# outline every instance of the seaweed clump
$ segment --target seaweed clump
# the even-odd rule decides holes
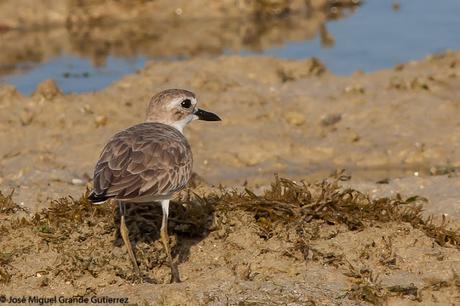
[[[9,264],[12,260],[12,254],[10,253],[6,253],[0,252],[0,283],[8,283],[11,279],[11,274],[3,267]]]
[[[420,289],[414,286],[383,286],[379,278],[379,271],[390,271],[397,268],[397,258],[392,249],[391,237],[383,237],[383,250],[375,262],[364,259],[359,256],[358,261],[362,261],[362,265],[354,266],[349,262],[345,253],[336,254],[330,249],[316,249],[314,241],[332,239],[342,231],[361,231],[371,227],[379,227],[387,223],[408,223],[413,228],[421,231],[439,245],[460,249],[460,234],[458,229],[449,228],[445,217],[440,224],[435,224],[432,217],[426,218],[422,215],[423,205],[427,200],[418,196],[404,198],[398,194],[394,197],[373,199],[368,195],[353,189],[342,187],[340,182],[350,179],[341,173],[333,177],[318,182],[310,183],[303,181],[298,182],[288,179],[275,176],[275,180],[265,192],[258,194],[248,189],[241,192],[234,190],[223,192],[216,204],[216,210],[229,216],[239,210],[248,213],[252,216],[260,237],[266,239],[277,238],[283,241],[290,242],[295,246],[286,249],[286,255],[307,261],[318,260],[324,264],[339,268],[345,276],[350,277],[353,285],[342,297],[374,304],[381,304],[391,296],[404,296],[411,299],[420,300]],[[369,243],[375,247],[376,242],[372,241]]]
[[[0,213],[7,214],[13,214],[20,210],[24,210],[23,208],[14,202],[12,198],[14,193],[14,189],[9,195],[4,195],[0,190]]]
[[[432,218],[426,218],[422,216],[424,198],[416,196],[403,199],[399,194],[392,198],[385,198],[373,199],[368,195],[350,188],[342,188],[338,182],[349,179],[341,174],[336,177],[315,183],[299,182],[276,176],[270,188],[261,195],[257,195],[247,188],[244,192],[231,191],[224,192],[218,201],[218,210],[231,211],[238,209],[252,213],[261,230],[270,237],[282,226],[286,230],[293,228],[300,230],[310,223],[318,221],[332,225],[345,225],[350,231],[361,230],[375,222],[383,223],[393,221],[405,222],[410,223],[413,227],[421,230],[428,236],[432,238],[441,246],[449,244],[458,248],[460,244],[460,232],[456,229],[450,229],[445,218],[441,224],[434,224]]]
[[[4,195],[0,190],[0,214],[4,214],[6,215],[13,214],[18,211],[22,209],[21,207],[14,202],[12,198],[14,191],[13,191],[8,195]],[[0,283],[8,283],[11,279],[11,275],[8,271],[6,267],[9,265],[12,260],[12,254],[2,250],[0,253]],[[8,228],[3,224],[0,227],[0,234],[1,232],[3,237],[8,232]]]
[[[51,201],[50,207],[34,215],[30,223],[35,234],[52,247],[53,251],[58,254],[56,265],[47,269],[46,273],[55,276],[59,275],[67,281],[72,282],[84,275],[90,275],[94,277],[104,273],[128,280],[134,280],[135,276],[124,252],[113,251],[115,246],[123,247],[119,226],[120,219],[118,207],[115,202],[109,201],[102,205],[94,205],[87,199],[88,191],[78,199],[66,197]],[[146,272],[148,280],[167,261],[162,246],[158,240],[162,214],[161,206],[156,203],[145,203],[143,204],[127,205],[127,225],[129,229],[130,238],[134,245],[135,252],[142,271]],[[199,196],[194,196],[189,192],[181,203],[171,202],[169,224],[170,232],[175,233],[184,237],[203,237],[211,223],[212,209]],[[178,240],[173,237],[172,246],[176,246]],[[179,254],[185,256],[188,254]]]

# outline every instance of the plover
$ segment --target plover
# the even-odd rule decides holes
[[[104,203],[107,199],[112,199],[118,202],[120,213],[120,232],[137,275],[141,274],[129,238],[129,233],[125,221],[126,203],[161,202],[163,215],[160,234],[171,270],[171,282],[180,282],[180,277],[177,269],[173,264],[169,243],[167,225],[169,209],[169,201],[175,193],[185,188],[191,176],[193,162],[191,148],[183,133],[184,126],[197,119],[208,121],[217,121],[221,120],[216,114],[202,110],[196,107],[197,101],[194,93],[183,89],[167,89],[153,96],[148,104],[146,122],[132,126],[114,135],[104,147],[94,170],[94,187],[88,198],[93,203]]]

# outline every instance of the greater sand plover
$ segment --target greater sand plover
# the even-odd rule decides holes
[[[185,188],[192,174],[192,154],[190,146],[183,133],[184,126],[197,119],[208,121],[221,121],[218,115],[196,108],[197,101],[194,93],[183,89],[168,89],[157,94],[151,99],[147,109],[147,117],[146,122],[138,124],[119,132],[112,137],[103,149],[94,171],[94,187],[89,196],[89,200],[95,203],[102,203],[111,198],[118,202],[120,213],[120,232],[136,273],[140,276],[140,272],[129,238],[129,233],[125,221],[126,203],[161,202],[163,215],[160,234],[171,270],[171,282],[180,282],[180,277],[177,269],[173,264],[169,244],[169,239],[167,231],[167,224],[169,209],[169,202],[173,194]]]

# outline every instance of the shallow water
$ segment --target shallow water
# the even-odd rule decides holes
[[[356,13],[349,18],[328,22],[327,29],[334,42],[330,47],[323,47],[318,37],[311,41],[289,42],[280,47],[270,48],[261,53],[265,55],[283,58],[297,59],[315,56],[321,59],[332,72],[339,74],[349,74],[358,69],[368,72],[373,71],[409,61],[422,58],[430,54],[444,51],[448,49],[460,49],[460,36],[457,29],[460,29],[460,1],[454,0],[447,0],[439,2],[427,0],[407,1],[401,1],[400,9],[396,12],[392,7],[392,1],[372,0],[366,2]]]
[[[82,92],[95,91],[105,87],[126,74],[132,73],[145,65],[146,57],[138,57],[134,59],[130,59],[118,58],[110,56],[107,61],[105,66],[99,67],[92,65],[89,59],[74,57],[65,55],[40,64],[27,72],[7,77],[6,81],[14,85],[22,92],[26,94],[31,94],[40,81],[50,78],[56,80],[60,88],[65,92]]]
[[[143,67],[146,61],[153,59],[158,60],[218,56],[222,54],[241,55],[261,55],[292,59],[308,58],[314,56],[320,58],[332,72],[339,74],[349,74],[358,69],[368,72],[392,66],[396,64],[421,58],[429,54],[441,52],[447,49],[460,49],[460,41],[457,29],[460,29],[460,0],[446,0],[439,2],[430,0],[400,1],[400,9],[395,9],[393,1],[373,0],[365,3],[354,12],[341,19],[328,21],[313,29],[302,29],[303,23],[291,25],[285,20],[281,26],[277,23],[268,25],[256,26],[256,31],[248,39],[238,26],[238,20],[220,29],[221,40],[217,46],[209,45],[184,52],[176,46],[165,52],[160,46],[166,42],[154,35],[138,34],[145,42],[139,44],[139,40],[128,41],[129,52],[119,52],[112,50],[105,56],[102,64],[93,59],[97,50],[88,50],[101,41],[83,39],[76,41],[83,46],[76,52],[71,52],[63,47],[54,55],[42,60],[31,60],[25,59],[0,77],[0,81],[12,84],[25,94],[31,94],[38,83],[45,79],[55,79],[63,92],[83,92],[94,91],[104,88],[114,81]],[[215,21],[200,21],[203,28],[213,28]],[[174,26],[173,31],[182,31],[185,44],[187,37],[187,26],[178,29]],[[281,32],[278,37],[272,38],[275,31],[286,31],[286,38]],[[227,33],[242,36],[226,40]],[[143,27],[139,26],[137,31],[143,31]]]

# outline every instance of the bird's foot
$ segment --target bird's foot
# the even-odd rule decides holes
[[[179,272],[177,266],[173,263],[171,263],[171,278],[170,283],[179,283],[181,282]]]

